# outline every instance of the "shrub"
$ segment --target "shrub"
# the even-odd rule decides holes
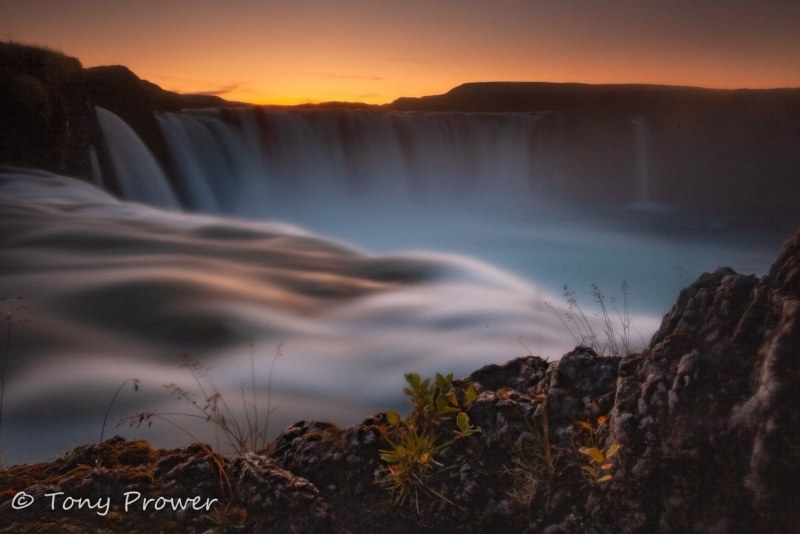
[[[599,447],[597,436],[598,432],[607,422],[606,416],[599,416],[595,425],[588,421],[579,421],[577,424],[584,432],[587,437],[583,446],[580,446],[577,450],[585,459],[585,464],[581,466],[582,470],[593,483],[604,483],[612,480],[613,459],[620,450],[620,445],[616,443],[611,444],[604,448]]]
[[[161,419],[180,429],[191,438],[198,441],[186,427],[177,423],[174,417],[189,417],[203,420],[212,424],[224,438],[226,444],[238,454],[262,451],[270,445],[268,438],[270,415],[276,410],[271,405],[271,393],[274,368],[278,360],[282,355],[282,345],[277,345],[268,374],[266,406],[259,406],[257,398],[254,346],[251,340],[249,345],[251,361],[251,381],[249,393],[242,384],[241,391],[241,407],[245,417],[237,416],[211,377],[209,369],[185,354],[181,355],[181,366],[189,370],[196,385],[196,390],[186,389],[173,383],[164,386],[177,398],[186,402],[192,407],[193,412],[177,412],[171,413],[143,412],[122,420],[133,425],[151,424],[153,419]]]
[[[622,309],[617,308],[617,297],[607,297],[596,284],[591,284],[591,294],[600,311],[592,315],[599,322],[600,334],[595,328],[579,303],[575,292],[565,285],[562,292],[567,304],[567,310],[563,312],[556,310],[554,306],[548,302],[544,303],[560,320],[577,345],[588,346],[601,356],[625,356],[630,354],[631,348],[630,340],[631,324],[628,301],[630,287],[627,282],[623,282],[619,288],[622,295]]]
[[[391,493],[400,505],[411,498],[418,514],[420,494],[435,497],[452,504],[445,496],[433,489],[432,483],[437,475],[449,468],[436,460],[436,454],[459,439],[465,438],[481,430],[472,425],[466,410],[477,397],[477,392],[471,383],[461,392],[454,386],[452,374],[444,375],[437,373],[434,380],[423,379],[416,373],[405,374],[407,385],[403,391],[415,409],[404,422],[396,412],[388,412],[386,416],[388,427],[381,430],[388,447],[379,451],[381,460],[387,464],[380,484]]]

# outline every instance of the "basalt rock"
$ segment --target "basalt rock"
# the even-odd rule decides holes
[[[328,531],[332,528],[330,509],[311,483],[283,469],[266,456],[251,454],[233,460],[214,454],[204,445],[197,445],[181,450],[152,450],[146,442],[113,438],[99,444],[76,448],[53,462],[12,468],[0,473],[0,532],[188,532],[287,532],[298,533]],[[15,509],[12,497],[23,490],[34,500],[27,508]]]
[[[646,351],[622,359],[609,439],[623,446],[616,476],[596,510],[606,523],[615,521],[614,514],[626,517],[625,523],[617,521],[618,530],[629,532],[690,530],[708,532],[755,531],[787,532],[800,530],[800,493],[796,485],[800,471],[800,416],[796,409],[800,385],[800,234],[789,241],[768,275],[761,280],[723,268],[704,276],[683,291]]]

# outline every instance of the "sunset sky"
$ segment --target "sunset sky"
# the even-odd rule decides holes
[[[231,100],[284,104],[338,100],[384,103],[399,97],[441,93],[468,81],[538,81],[604,83],[656,83],[727,88],[800,87],[800,2],[796,0],[426,0],[383,1],[145,0],[0,0],[0,39],[47,46],[79,58],[85,66],[124,64],[143,78],[175,91],[213,93]]]

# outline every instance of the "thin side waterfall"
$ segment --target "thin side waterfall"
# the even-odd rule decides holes
[[[648,123],[645,118],[640,117],[631,119],[631,123],[634,125],[635,143],[635,204],[641,206],[646,206],[652,203],[652,181],[650,159],[650,135]]]
[[[125,122],[111,111],[98,106],[96,111],[99,122],[108,150],[113,172],[122,194],[125,199],[165,208],[180,209],[180,204],[169,183],[167,176],[144,143]]]
[[[92,182],[96,185],[101,188],[105,188],[105,183],[98,156],[97,151],[95,145],[90,145],[89,150],[89,159],[90,163],[91,175]]]

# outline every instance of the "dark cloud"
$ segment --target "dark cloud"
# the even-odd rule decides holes
[[[205,95],[222,96],[229,93],[242,89],[242,84],[237,83],[235,84],[230,84],[219,88],[206,90],[197,91],[193,91],[187,94],[201,95]]]
[[[236,91],[242,90],[245,84],[242,82],[231,83],[220,87],[213,87],[214,82],[205,80],[201,80],[162,75],[154,77],[157,81],[171,83],[178,82],[182,84],[190,84],[196,86],[211,86],[213,88],[190,91],[180,91],[186,94],[197,95],[204,95],[221,96]]]

